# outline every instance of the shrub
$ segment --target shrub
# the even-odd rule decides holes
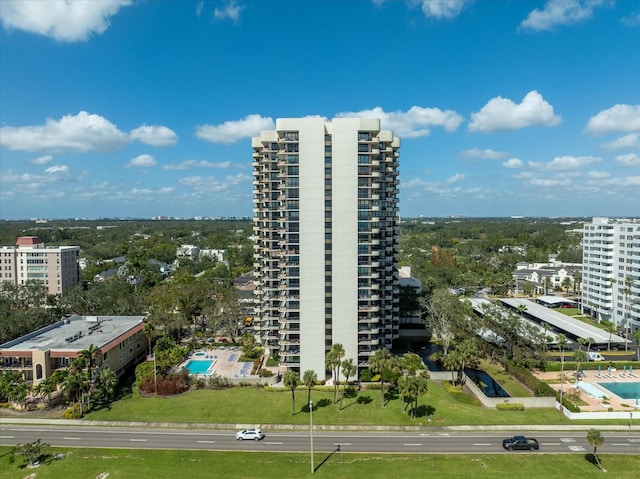
[[[157,395],[166,396],[180,394],[184,392],[188,389],[188,375],[184,370],[179,373],[169,375],[165,377],[160,376],[155,380],[152,378],[145,378],[141,381],[140,390],[146,393],[156,393]]]
[[[526,409],[525,408],[524,404],[518,403],[500,403],[496,405],[496,409],[502,411],[523,411]]]
[[[78,419],[82,417],[82,413],[78,404],[73,404],[73,406],[69,408],[65,409],[65,410],[62,415],[64,419]]]
[[[271,377],[275,374],[270,370],[265,368],[263,368],[258,371],[258,376],[263,377]]]
[[[208,386],[213,389],[217,389],[218,390],[232,387],[232,385],[229,379],[227,378],[215,376],[216,377],[211,377],[208,382]]]
[[[372,380],[372,374],[370,370],[369,369],[365,369],[361,371],[360,376],[360,380],[364,382],[368,382]]]

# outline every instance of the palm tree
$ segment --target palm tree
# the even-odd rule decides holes
[[[309,404],[311,400],[310,398],[311,390],[317,382],[317,374],[312,370],[305,370],[302,377],[302,382],[308,389],[308,397],[307,404]]]
[[[586,361],[588,357],[586,352],[580,349],[574,351],[573,358],[576,362],[576,380],[579,380],[580,374],[579,375],[580,371],[581,362],[582,362]]]
[[[525,313],[527,310],[527,306],[523,304],[519,304],[517,307],[517,310],[520,314],[521,319],[524,315],[524,311]]]
[[[97,391],[100,397],[99,399],[102,401],[107,402],[113,398],[118,381],[116,374],[110,369],[106,369],[101,371],[96,379],[96,383]]]
[[[597,455],[597,447],[602,446],[605,442],[604,438],[599,430],[593,428],[588,430],[586,439],[594,448],[593,454],[597,464],[600,469],[604,472],[600,463],[599,459]]]
[[[155,332],[155,326],[151,323],[147,321],[144,324],[142,331],[145,336],[147,337],[148,345],[148,352],[149,356],[151,354],[153,350],[152,343],[152,339]]]
[[[581,350],[583,345],[585,345],[587,341],[585,338],[580,337],[577,341],[579,345],[579,350]]]
[[[624,296],[626,309],[625,316],[625,331],[629,331],[631,318],[630,319],[631,303],[629,300],[629,298],[632,292],[632,287],[635,281],[631,276],[627,276],[624,280],[624,287],[622,291]],[[625,338],[625,352],[629,351],[628,350],[628,338]]]
[[[292,415],[295,415],[295,390],[300,383],[300,377],[297,372],[292,370],[288,370],[285,374],[283,380],[285,386],[291,390],[292,396]]]
[[[84,350],[79,351],[77,357],[83,361],[86,366],[88,374],[89,384],[88,391],[90,398],[92,393],[93,385],[93,373],[101,354],[100,348],[91,343],[88,348]]]
[[[636,328],[632,334],[632,338],[636,344],[636,350],[637,360],[640,361],[640,328]]]
[[[616,324],[612,322],[610,322],[606,324],[605,331],[609,333],[608,345],[608,349],[606,350],[610,351],[611,347],[612,336],[617,330]]]
[[[380,375],[381,403],[382,407],[386,406],[385,405],[384,396],[384,375],[385,371],[388,367],[391,355],[388,349],[384,348],[375,351],[373,355],[369,358],[369,366],[372,372],[376,373]]]
[[[595,339],[591,337],[588,337],[586,341],[587,341],[587,349],[586,347],[587,355],[590,351],[590,347],[595,341]]]
[[[338,402],[337,401],[337,394],[339,382],[340,372],[340,367],[342,363],[342,358],[344,357],[345,353],[344,347],[339,343],[334,343],[326,356],[326,363],[327,367],[333,371],[334,385],[334,403]]]
[[[340,403],[339,410],[343,409],[342,408],[342,403],[346,393],[346,389],[348,384],[349,377],[353,376],[357,372],[357,368],[354,363],[353,359],[347,359],[342,362],[342,372],[345,378],[342,395],[340,401]]]
[[[560,382],[561,386],[560,389],[560,399],[561,411],[563,406],[563,396],[564,374],[564,352],[566,348],[567,344],[567,339],[565,335],[559,333],[557,340],[557,346],[559,347],[561,354],[561,369]]]

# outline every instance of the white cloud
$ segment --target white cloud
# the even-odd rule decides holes
[[[238,23],[240,16],[241,11],[244,9],[244,6],[240,5],[239,6],[235,0],[230,0],[225,7],[221,9],[217,8],[214,11],[214,18],[218,20],[223,20],[230,19],[234,23]]]
[[[445,180],[446,185],[447,184],[453,184],[464,180],[466,176],[465,175],[460,173],[457,173]]]
[[[538,9],[534,9],[520,25],[524,29],[536,31],[545,30],[550,30],[559,25],[567,25],[577,23],[592,17],[594,8],[603,4],[605,0],[548,0],[542,10]]]
[[[553,106],[546,101],[538,91],[533,90],[526,95],[520,104],[516,104],[511,100],[500,97],[496,97],[490,100],[479,112],[471,114],[472,120],[468,129],[473,132],[492,132],[518,129],[536,125],[555,126],[561,122],[561,117],[554,114]]]
[[[567,179],[549,179],[535,178],[528,181],[527,183],[532,186],[551,187],[565,187],[571,185],[571,181]]]
[[[10,170],[3,171],[0,175],[0,182],[6,184],[19,184],[20,188],[32,190],[42,189],[46,189],[53,183],[61,183],[75,181],[82,178],[81,176],[76,178],[72,177],[69,167],[66,165],[54,165],[45,169],[43,173],[26,173],[20,174]]]
[[[142,154],[130,160],[130,161],[124,166],[128,168],[133,167],[152,167],[156,165],[156,160],[150,155],[146,154]]]
[[[640,156],[634,153],[631,153],[623,155],[617,156],[614,160],[616,163],[624,167],[640,166]]]
[[[100,116],[82,111],[75,115],[65,115],[58,121],[48,118],[44,125],[39,125],[20,127],[5,126],[0,128],[0,146],[13,150],[29,151],[46,150],[87,152],[88,151],[113,151],[125,145],[129,140],[128,136],[107,120]]]
[[[201,0],[196,6],[196,14],[199,18],[200,17],[204,4],[204,0]]]
[[[490,149],[484,149],[474,148],[462,151],[462,156],[465,158],[491,159],[500,159],[505,157],[507,153],[497,151]]]
[[[0,20],[5,28],[21,30],[45,36],[61,42],[71,42],[87,40],[92,34],[102,34],[109,26],[111,17],[118,13],[119,9],[132,4],[131,0],[78,0],[74,1],[64,0],[2,0],[0,11]]]
[[[609,132],[640,132],[640,105],[617,104],[610,108],[601,111],[590,119],[586,127],[587,131],[596,135]]]
[[[586,166],[600,163],[602,159],[597,157],[589,156],[576,157],[572,156],[563,156],[559,157],[555,157],[551,162],[528,162],[528,167],[539,170],[556,171],[565,171],[578,170]]]
[[[611,173],[610,172],[602,171],[591,171],[586,174],[587,178],[592,179],[602,179],[611,177]]]
[[[620,137],[615,140],[611,142],[600,145],[600,147],[606,149],[610,150],[623,149],[631,149],[640,148],[640,134],[636,133],[630,133],[630,134]]]
[[[183,178],[178,181],[180,185],[191,188],[195,191],[208,193],[215,192],[224,191],[236,185],[250,181],[252,179],[245,174],[241,173],[234,176],[228,176],[223,180],[213,177],[192,176]]]
[[[640,24],[640,12],[636,12],[622,18],[621,21],[624,25],[631,27],[639,26]]]
[[[523,161],[517,158],[512,158],[502,163],[502,165],[506,168],[513,169],[517,169],[522,168],[524,164]]]
[[[414,178],[414,179],[404,182],[401,184],[401,188],[404,190],[427,187],[427,183],[423,180],[419,178]]]
[[[252,114],[238,121],[228,121],[218,125],[201,125],[196,128],[196,136],[201,139],[215,143],[231,144],[236,142],[241,139],[259,135],[260,131],[265,130],[274,129],[275,125],[271,117],[264,118],[257,114]]]
[[[357,117],[358,118],[380,118],[382,129],[388,129],[401,138],[415,138],[430,135],[430,127],[437,126],[443,127],[448,131],[455,131],[462,122],[462,117],[454,111],[450,110],[441,110],[437,108],[426,108],[414,106],[406,112],[399,111],[385,112],[381,107],[376,107],[370,110],[365,110],[357,112],[342,112],[334,115],[339,118]]]
[[[175,187],[162,187],[157,189],[147,188],[135,188],[125,191],[119,191],[115,193],[115,199],[128,200],[133,200],[137,201],[142,200],[156,200],[160,196],[174,195]]]
[[[422,10],[426,17],[431,17],[439,20],[442,19],[450,19],[459,15],[462,10],[471,1],[467,0],[412,0],[412,5],[420,5]]]
[[[177,140],[177,136],[175,132],[168,127],[157,125],[143,125],[129,132],[132,139],[141,141],[143,143],[154,146],[171,146],[176,144]]]
[[[219,162],[220,163],[205,161],[187,160],[182,162],[164,165],[163,168],[165,170],[185,170],[197,168],[211,168],[228,169],[231,165],[231,161]]]
[[[30,161],[31,164],[36,165],[44,165],[52,162],[53,157],[50,155],[45,155],[36,158]]]

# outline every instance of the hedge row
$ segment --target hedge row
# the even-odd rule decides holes
[[[640,374],[640,362],[636,361],[602,361],[598,362],[580,362],[580,368],[584,370],[598,370],[599,366],[602,370],[606,370],[610,366],[618,370],[622,370],[626,367],[627,371],[631,367]],[[561,372],[561,362],[557,361],[553,361],[551,362],[545,362],[542,367],[543,371],[548,372]],[[575,371],[577,368],[577,362],[573,361],[564,361],[564,371]]]
[[[520,403],[499,403],[496,405],[496,409],[502,411],[523,411],[526,409],[525,408],[524,404]]]

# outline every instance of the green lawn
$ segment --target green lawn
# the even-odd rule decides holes
[[[291,394],[288,390],[276,392],[249,387],[236,387],[224,390],[196,390],[175,397],[159,398],[130,397],[112,404],[111,408],[92,412],[84,417],[88,420],[186,422],[237,424],[308,424],[307,401],[306,391],[300,390],[296,392],[296,414],[291,415],[292,405]],[[419,401],[419,406],[431,406],[435,409],[431,422],[424,415],[413,421],[404,410],[404,403],[398,398],[392,400],[382,409],[379,390],[363,390],[355,397],[345,399],[342,411],[333,401],[333,393],[325,391],[312,391],[312,400],[317,407],[314,411],[314,421],[319,425],[421,425],[425,426],[527,424],[568,424],[568,420],[554,409],[533,409],[522,411],[499,411],[453,400],[439,383],[429,381],[429,390]]]
[[[511,478],[516,470],[519,477],[554,479],[598,477],[602,474],[590,460],[591,454],[551,455],[539,453],[480,455],[432,455],[360,454],[316,452],[314,464],[317,472],[311,474],[310,454],[292,453],[210,452],[204,451],[167,451],[99,449],[71,449],[53,448],[52,453],[62,452],[68,454],[64,459],[51,461],[31,470],[20,467],[25,462],[19,457],[14,464],[9,464],[9,448],[3,446],[0,450],[0,469],[2,479],[21,479],[34,472],[37,479],[79,479],[96,478],[99,474],[108,473],[108,479],[137,478],[171,479],[188,477],[234,479],[331,478],[342,477],[355,479],[419,478],[436,476],[440,479],[470,478],[497,479]],[[640,469],[640,455],[604,455],[598,456],[611,477],[618,479],[635,479]],[[605,445],[598,450],[607,450]]]

